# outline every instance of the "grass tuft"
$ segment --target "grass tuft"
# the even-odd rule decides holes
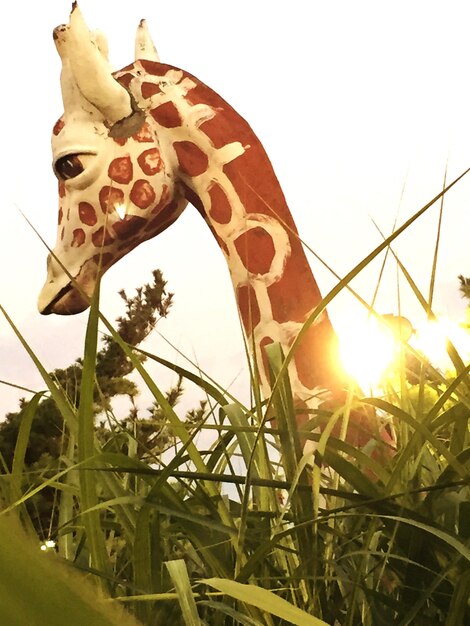
[[[470,489],[470,368],[452,344],[447,345],[454,370],[444,373],[406,343],[395,370],[375,397],[366,397],[352,388],[345,408],[316,414],[299,431],[287,368],[295,346],[287,355],[274,343],[267,349],[273,392],[263,403],[259,388],[253,389],[254,406],[246,406],[202,373],[196,374],[128,344],[99,311],[97,291],[90,310],[79,389],[72,398],[65,387],[45,370],[30,346],[4,310],[0,309],[40,372],[48,391],[38,393],[24,405],[12,462],[4,461],[0,481],[0,528],[13,539],[0,547],[1,596],[0,622],[11,624],[59,623],[54,599],[59,592],[61,612],[81,624],[121,623],[166,626],[170,623],[199,626],[284,625],[378,626],[392,624],[462,626],[470,621],[469,593]],[[115,417],[111,403],[97,383],[98,326],[100,320],[109,334],[107,341],[127,373],[135,369],[154,398],[156,419],[143,423],[134,416],[124,423]],[[397,454],[376,456],[366,449],[356,449],[335,433],[345,433],[349,412],[362,405],[388,421],[397,435]],[[27,464],[25,460],[44,394],[50,397],[63,422],[62,446],[54,465]],[[155,360],[201,388],[208,402],[188,419],[179,416],[170,395],[161,390],[145,368],[144,358]],[[332,299],[383,250],[390,249],[393,241],[454,185],[454,181],[371,253],[335,287],[307,321],[299,339]],[[47,535],[55,544],[56,555],[42,555],[34,510],[48,501]],[[428,317],[432,317],[432,286],[428,300],[419,291],[407,269],[396,259],[398,267]],[[28,547],[15,549],[19,523],[29,535]],[[96,607],[90,600],[90,584],[100,599]],[[29,582],[29,570],[37,572],[36,589]],[[9,572],[14,570],[18,586],[11,590]],[[55,575],[48,559],[60,564]],[[320,420],[325,425],[320,435],[316,429]],[[106,420],[97,425],[99,410]]]

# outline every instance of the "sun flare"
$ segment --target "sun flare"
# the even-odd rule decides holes
[[[392,328],[385,323],[373,317],[350,320],[347,331],[340,334],[340,355],[343,366],[350,375],[357,380],[360,387],[365,391],[377,387],[383,379],[387,371],[396,359],[400,343]]]
[[[405,344],[409,342],[413,349],[424,355],[434,367],[446,371],[453,367],[447,352],[447,343],[449,339],[465,363],[470,362],[470,334],[464,326],[442,317],[433,321],[426,321],[414,328],[408,320],[401,316],[385,315],[381,317],[359,317],[349,319],[347,325],[342,328],[338,323],[338,332],[340,340],[340,355],[342,366],[357,382],[364,392],[372,391],[382,386],[384,382],[397,372],[400,359],[406,352]]]
[[[121,219],[125,219],[124,218],[126,214],[126,206],[123,204],[117,204],[115,207],[115,209]]]
[[[452,364],[447,352],[447,344],[448,340],[453,344],[463,361],[467,363],[470,358],[470,333],[462,325],[442,317],[436,320],[428,321],[417,328],[413,340],[412,345],[421,352],[426,355],[432,364],[443,369],[448,369]]]

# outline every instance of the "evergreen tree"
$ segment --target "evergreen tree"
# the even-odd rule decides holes
[[[127,396],[131,402],[131,408],[128,415],[120,421],[103,419],[97,428],[97,435],[104,442],[112,440],[113,449],[125,450],[129,438],[115,436],[120,433],[130,433],[137,442],[137,452],[140,457],[157,459],[162,452],[174,443],[175,438],[166,423],[158,405],[154,404],[143,419],[139,416],[133,400],[138,393],[137,385],[127,377],[135,368],[117,343],[109,335],[102,338],[103,345],[97,355],[94,411],[97,416],[101,413],[112,417],[111,400],[117,396]],[[38,405],[32,424],[25,460],[25,480],[31,488],[53,474],[59,469],[59,457],[66,449],[68,440],[67,433],[61,414],[53,399],[47,396]],[[125,305],[125,314],[117,319],[116,330],[124,341],[132,346],[137,346],[151,333],[159,319],[167,317],[173,300],[173,294],[166,292],[166,284],[159,270],[154,270],[152,281],[137,289],[135,296],[129,298],[123,289],[120,293]],[[5,419],[0,425],[0,459],[6,472],[11,471],[17,437],[26,400],[21,399],[19,411],[7,414]],[[39,535],[46,537],[54,524],[54,490],[46,488],[33,498],[28,500],[28,510]],[[74,363],[64,369],[56,369],[50,374],[64,390],[73,406],[78,407],[83,364],[81,359],[77,359]],[[177,403],[183,391],[181,378],[177,384],[165,394],[172,407]],[[195,426],[202,416],[204,404],[189,413],[188,418]]]
[[[458,278],[460,282],[460,292],[463,297],[466,298],[470,306],[470,278],[468,277],[464,277],[463,275],[459,275]]]

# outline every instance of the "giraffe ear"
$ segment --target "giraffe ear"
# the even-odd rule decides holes
[[[142,18],[137,29],[135,47],[135,60],[146,60],[158,62],[160,61],[158,53],[150,35],[146,21]]]
[[[82,97],[98,109],[116,136],[128,136],[134,133],[142,124],[142,112],[138,110],[128,91],[116,81],[112,74],[111,68],[107,59],[107,44],[102,36],[96,37],[91,34],[76,3],[74,2],[68,25],[55,28],[54,37],[58,51],[61,57],[63,68],[61,80],[65,111],[70,110],[80,102],[76,99]]]

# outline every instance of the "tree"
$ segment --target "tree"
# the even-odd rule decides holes
[[[167,425],[158,406],[154,404],[143,419],[139,416],[133,400],[139,392],[136,384],[127,377],[135,368],[120,347],[110,336],[103,336],[103,345],[97,355],[94,412],[96,416],[111,409],[111,400],[117,396],[126,395],[131,401],[131,409],[128,415],[111,429],[106,419],[102,420],[97,429],[98,436],[104,443],[117,433],[115,428],[132,433],[138,444],[138,455],[158,457],[166,448],[174,443],[174,437]],[[55,473],[59,467],[59,457],[67,448],[68,436],[61,413],[52,398],[47,396],[38,405],[32,424],[25,460],[25,478],[29,486],[34,486]],[[117,319],[116,329],[121,338],[131,346],[137,346],[151,333],[159,319],[167,317],[173,301],[173,294],[166,292],[166,283],[159,270],[154,270],[152,281],[138,288],[135,296],[129,297],[123,289],[120,293],[125,305],[125,314]],[[11,471],[18,433],[26,400],[21,399],[19,411],[7,414],[4,422],[0,424],[0,456],[5,472]],[[54,489],[43,489],[37,496],[28,500],[28,509],[38,534],[45,537],[54,522]],[[77,359],[74,363],[64,369],[56,369],[51,374],[67,395],[72,405],[77,407],[80,400],[80,387],[83,364],[81,359]],[[167,392],[166,396],[172,407],[177,403],[183,390],[181,377],[175,386]],[[190,412],[189,418],[193,421],[203,412],[203,406]]]
[[[460,282],[460,292],[462,296],[463,297],[467,299],[469,306],[470,304],[470,278],[468,277],[464,277],[463,275],[459,275],[458,278]]]

